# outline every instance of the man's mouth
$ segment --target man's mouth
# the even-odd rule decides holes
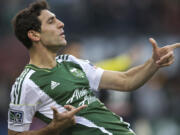
[[[60,33],[61,38],[62,37],[65,37],[65,35],[63,31],[62,33]]]

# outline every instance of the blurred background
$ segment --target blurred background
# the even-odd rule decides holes
[[[60,53],[69,53],[74,55],[77,57],[90,60],[92,63],[105,69],[124,71],[134,66],[144,63],[152,54],[152,47],[148,40],[149,36],[156,39],[160,46],[180,42],[180,0],[49,0],[49,2],[51,9],[61,21],[65,22],[65,32],[68,43],[67,49],[62,48]],[[125,121],[130,122],[133,129],[138,135],[180,135],[180,78],[180,49],[175,49],[175,63],[170,67],[162,69],[147,83],[136,91],[130,93],[126,93],[104,90],[96,94],[107,106],[110,109],[117,114],[123,117]],[[11,86],[24,67],[29,61],[28,52],[18,40],[14,37],[11,25],[11,18],[21,9],[22,9],[34,0],[1,0],[0,17],[0,59],[1,63],[0,70],[0,135],[7,135],[7,113],[9,101],[9,95],[11,90]]]

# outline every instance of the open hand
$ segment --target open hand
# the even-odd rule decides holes
[[[171,65],[174,61],[174,52],[173,52],[175,48],[180,48],[180,43],[176,43],[171,45],[167,45],[161,48],[159,48],[157,43],[156,42],[153,38],[150,38],[149,40],[151,43],[153,47],[153,55],[152,57],[155,63],[158,67],[162,67]]]

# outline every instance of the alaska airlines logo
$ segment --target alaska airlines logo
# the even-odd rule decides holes
[[[76,68],[72,68],[71,70],[70,68],[70,72],[75,76],[80,78],[84,78],[85,76],[84,72],[81,70]]]
[[[73,94],[69,100],[67,100],[66,104],[70,104],[71,103],[75,100],[77,100],[81,98],[81,97],[85,97],[83,99],[79,104],[79,106],[86,105],[84,104],[89,104],[97,100],[97,98],[95,96],[87,95],[88,94],[88,90],[86,89],[78,90],[80,89],[75,89],[74,93]]]

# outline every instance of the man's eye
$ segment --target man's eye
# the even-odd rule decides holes
[[[53,19],[51,19],[47,22],[50,24],[53,23]]]

